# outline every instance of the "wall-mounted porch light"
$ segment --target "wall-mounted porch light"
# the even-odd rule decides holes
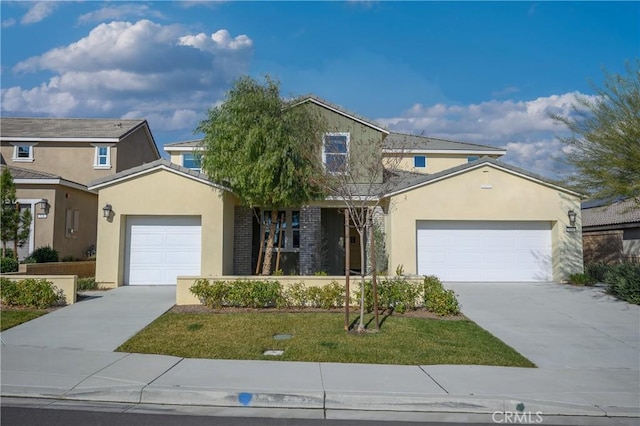
[[[569,210],[568,212],[569,224],[571,227],[575,227],[577,214],[576,213],[574,210]]]
[[[36,203],[41,213],[47,213],[49,209],[48,199],[42,199]]]
[[[112,212],[112,207],[110,204],[106,204],[103,208],[103,217],[108,219],[110,216]]]

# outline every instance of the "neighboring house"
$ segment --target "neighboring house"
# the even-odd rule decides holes
[[[582,271],[582,241],[580,229],[580,195],[551,181],[497,160],[506,150],[493,147],[394,133],[373,122],[314,96],[306,96],[297,103],[309,103],[323,115],[330,128],[324,140],[322,160],[329,171],[337,164],[348,164],[351,171],[362,166],[362,158],[378,158],[388,171],[370,176],[385,192],[380,195],[380,213],[390,271],[402,264],[406,274],[437,275],[445,281],[556,281],[565,279],[570,273]],[[98,223],[98,257],[96,280],[103,286],[146,284],[175,284],[178,275],[214,277],[225,275],[249,275],[254,273],[261,245],[259,217],[269,213],[241,206],[237,198],[224,186],[210,181],[200,170],[198,159],[201,141],[195,140],[165,145],[172,161],[160,160],[93,181],[88,189],[98,191],[101,206],[111,204],[112,214]],[[284,273],[307,275],[322,271],[332,275],[343,275],[345,250],[343,203],[339,197],[329,196],[324,200],[282,209],[279,216],[285,218],[280,245]],[[354,253],[360,245],[353,231],[347,242]],[[360,269],[359,259],[355,256],[350,269]]]
[[[140,164],[157,160],[160,156],[146,120],[28,118],[5,118],[0,118],[0,151],[2,168],[8,167],[16,185],[16,196],[21,209],[30,209],[33,217],[29,241],[19,251],[19,258],[24,259],[33,249],[47,245],[56,249],[61,257],[85,258],[90,251],[95,250],[99,210],[97,193],[88,189],[87,185],[90,181],[117,173]]]
[[[617,263],[624,261],[640,263],[640,205],[631,199],[624,199],[613,202],[591,201],[582,203],[583,233],[584,257],[585,264],[594,262]]]

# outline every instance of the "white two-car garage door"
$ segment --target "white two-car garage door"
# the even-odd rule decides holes
[[[552,281],[552,243],[550,222],[448,221],[418,221],[417,226],[417,253],[418,275],[435,275],[445,281]]]
[[[176,285],[176,276],[185,275],[199,276],[201,272],[201,217],[186,216],[182,217],[157,216],[133,216],[127,218],[126,233],[126,241],[125,284],[134,285]]]

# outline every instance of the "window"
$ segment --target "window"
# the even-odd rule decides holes
[[[424,156],[414,156],[414,167],[417,168],[425,168],[426,166],[426,157]]]
[[[79,210],[73,209],[67,209],[65,213],[65,237],[74,239],[78,237],[78,234],[80,230],[79,225],[79,221],[80,217]]]
[[[37,143],[18,143],[14,145],[14,149],[13,156],[12,160],[18,162],[34,162],[34,147]]]
[[[345,173],[348,166],[348,157],[349,133],[328,133],[324,135],[323,144],[323,160],[326,170],[331,173]]]
[[[113,144],[92,144],[95,148],[94,161],[93,165],[94,169],[111,169],[111,149],[110,149]]]
[[[182,155],[182,166],[196,171],[201,171],[201,163],[200,156],[195,155],[191,153],[186,153]]]
[[[300,248],[300,211],[286,210],[284,211],[278,211],[278,220],[276,224],[274,240],[274,248],[279,248],[283,251],[294,251]],[[271,211],[263,211],[262,218],[265,231],[264,245],[263,250],[266,246],[270,231],[269,226],[271,223]]]
[[[468,163],[475,161],[476,161],[480,158],[477,156],[468,156],[467,159]]]

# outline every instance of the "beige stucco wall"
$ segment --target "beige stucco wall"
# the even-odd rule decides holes
[[[148,163],[156,160],[160,158],[159,154],[153,145],[154,143],[144,127],[141,127],[117,143],[117,152],[112,151],[112,155],[117,155],[114,171],[117,172],[137,166],[144,163]]]
[[[170,151],[172,152],[169,152],[170,157],[170,161],[175,164],[181,165],[182,167],[182,154],[185,152]]]
[[[213,276],[232,272],[232,261],[227,256],[233,255],[233,208],[225,207],[227,203],[232,204],[236,202],[233,196],[211,186],[166,170],[157,170],[104,188],[99,190],[99,207],[108,203],[112,205],[113,213],[110,220],[104,219],[101,213],[98,223],[98,235],[96,273],[96,282],[103,287],[113,287],[123,285],[125,256],[126,220],[127,216],[171,216],[176,215],[201,217],[202,241],[201,276]]]
[[[578,196],[524,178],[487,165],[392,197],[389,212],[386,218],[387,246],[389,254],[389,267],[392,271],[398,265],[402,264],[406,273],[412,274],[417,273],[416,221],[421,220],[537,221],[550,221],[552,225],[553,278],[557,281],[564,280],[570,273],[583,271],[582,252],[582,236],[580,230],[580,200]],[[578,232],[568,234],[564,228],[569,225],[567,213],[570,209],[578,213],[577,224]],[[481,185],[491,184],[492,189],[482,189]]]
[[[468,163],[468,157],[471,154],[414,154],[408,152],[401,154],[392,154],[388,153],[384,154],[383,162],[387,168],[398,169],[418,173],[433,174],[454,167]],[[422,168],[418,168],[414,167],[414,156],[426,156],[426,167]],[[489,157],[496,158],[501,157],[497,155]]]
[[[5,275],[2,276],[13,281],[19,281],[25,279],[44,279],[52,283],[58,290],[62,290],[67,305],[72,304],[76,302],[77,298],[77,275],[19,275],[15,274]]]
[[[96,194],[67,187],[61,186],[57,186],[55,198],[55,203],[51,210],[53,217],[50,215],[47,220],[52,219],[54,224],[53,243],[54,247],[59,253],[60,258],[67,256],[71,256],[81,259],[86,257],[87,251],[91,245],[96,246],[98,214],[103,212],[98,212],[98,198]],[[66,236],[66,210],[79,210],[79,229],[70,236]]]

